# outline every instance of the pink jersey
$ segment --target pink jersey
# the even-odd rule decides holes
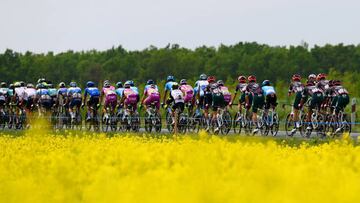
[[[231,100],[231,94],[227,87],[223,86],[221,86],[220,89],[224,97],[225,102],[229,103]]]
[[[184,101],[185,103],[189,102],[193,99],[194,93],[194,89],[189,85],[182,85],[181,84],[180,89],[183,92],[184,96]]]
[[[102,90],[102,94],[104,94],[106,96],[110,94],[116,94],[115,89],[115,87],[113,86],[109,86],[111,87],[103,87]]]
[[[137,94],[133,89],[129,88],[125,88],[123,92],[123,96],[125,96],[126,100],[125,98],[125,103],[128,104],[136,104],[138,99],[138,95]]]

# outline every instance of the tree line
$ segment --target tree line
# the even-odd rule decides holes
[[[252,74],[256,75],[259,80],[268,79],[276,83],[288,83],[292,74],[297,73],[306,76],[311,73],[317,73],[321,72],[328,73],[341,77],[349,74],[344,78],[350,78],[355,81],[349,81],[350,85],[358,84],[360,65],[360,45],[346,45],[342,44],[308,47],[306,43],[298,46],[271,46],[254,42],[241,42],[234,45],[221,45],[217,47],[202,46],[192,50],[181,47],[177,44],[170,44],[162,49],[152,46],[140,51],[129,51],[120,46],[103,51],[92,50],[76,52],[70,50],[66,52],[55,54],[51,52],[41,54],[29,52],[21,53],[8,49],[0,54],[0,81],[10,82],[18,80],[35,82],[39,77],[44,77],[56,83],[63,81],[68,83],[73,80],[83,84],[88,80],[99,82],[108,79],[114,82],[130,79],[142,84],[149,78],[160,81],[165,79],[168,74],[174,75],[178,79],[185,78],[194,81],[202,73],[210,74],[231,84],[235,83],[236,79],[239,74],[247,75]],[[354,94],[359,95],[358,89]]]

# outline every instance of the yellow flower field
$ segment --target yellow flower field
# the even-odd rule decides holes
[[[0,135],[0,202],[247,202],[285,202],[360,202],[360,147],[344,141],[336,141],[314,146],[304,143],[297,147],[258,138],[240,138],[228,139],[217,136],[209,136],[204,133],[196,136],[186,136],[175,138],[123,135],[116,135],[110,138],[102,134],[81,133],[77,135],[69,133],[65,135],[56,135],[30,132],[23,136],[13,137]]]

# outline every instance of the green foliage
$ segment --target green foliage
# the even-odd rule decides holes
[[[231,46],[221,45],[217,48],[203,46],[192,50],[183,48],[176,44],[170,45],[164,48],[150,47],[141,51],[128,51],[120,46],[104,51],[95,50],[78,52],[70,51],[57,54],[50,52],[46,54],[37,54],[29,52],[23,53],[18,53],[9,49],[0,55],[0,80],[10,82],[16,80],[35,81],[40,77],[45,77],[57,83],[61,81],[69,82],[73,79],[83,86],[88,79],[98,82],[108,79],[114,82],[131,79],[143,85],[150,77],[159,82],[165,79],[167,75],[172,74],[179,80],[186,77],[193,84],[201,73],[205,73],[209,75],[215,75],[219,79],[223,79],[230,86],[235,86],[236,80],[239,74],[248,75],[253,74],[257,76],[259,81],[269,79],[276,84],[281,100],[288,100],[286,93],[289,79],[293,73],[299,73],[305,77],[309,74],[322,72],[329,73],[330,77],[341,78],[344,82],[345,87],[349,90],[352,96],[360,96],[359,68],[360,64],[360,46],[338,44],[334,45],[316,46],[309,50],[306,45],[285,47],[273,47],[262,44],[241,42]]]

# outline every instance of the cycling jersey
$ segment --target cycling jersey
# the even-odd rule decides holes
[[[14,94],[14,90],[9,88],[8,91],[9,98],[10,96],[11,98]]]
[[[238,91],[239,92],[241,93],[239,99],[239,103],[244,103],[245,101],[245,92],[247,84],[245,83],[240,83],[236,86],[234,94],[235,92],[235,95]]]
[[[264,86],[262,87],[262,91],[263,91],[265,96],[272,94],[276,94],[274,87],[270,86]]]
[[[289,91],[287,92],[291,93],[295,93],[302,92],[304,90],[304,86],[301,82],[295,81],[296,82],[292,82],[289,87]]]
[[[80,99],[82,98],[81,95],[82,92],[80,88],[78,87],[72,87],[68,88],[67,92],[67,96],[71,97],[73,99]],[[49,94],[50,96],[50,91]]]
[[[59,88],[57,92],[58,95],[66,96],[67,94],[67,88]]]
[[[316,85],[317,88],[320,88],[324,93],[329,87],[329,81],[327,80],[320,80]]]
[[[27,97],[26,100],[35,98],[36,96],[36,89],[34,88],[26,88],[25,92],[26,92]]]
[[[254,82],[251,82],[250,84],[249,82],[245,89],[246,92],[248,93],[262,95],[263,93],[263,92],[259,84]]]
[[[146,85],[144,89],[144,93],[149,87],[150,89],[151,85]],[[158,91],[159,91],[158,87],[159,86],[155,85],[155,89]]]
[[[195,95],[198,94],[199,89],[200,91],[200,97],[203,97],[204,96],[204,92],[206,88],[209,84],[210,83],[206,80],[200,80],[196,81],[194,88],[194,91]]]
[[[139,91],[137,87],[129,87],[138,95],[139,95]]]
[[[324,100],[323,90],[317,87],[318,86],[306,86],[303,91],[302,96],[305,101],[308,97],[309,95],[311,98],[309,108],[314,109],[312,108],[319,107],[320,107],[322,103]]]
[[[156,102],[156,108],[159,109],[160,107],[160,95],[158,91],[157,87],[153,88],[151,87],[149,87],[144,90],[144,94],[146,97],[145,101],[144,99],[144,104],[148,106],[149,105],[154,102]]]
[[[5,102],[9,94],[8,93],[9,89],[7,88],[0,88],[0,101]]]
[[[51,97],[56,97],[57,95],[57,89],[53,88],[49,88],[49,93]]]
[[[176,82],[172,81],[167,82],[165,85],[165,89],[164,87],[165,91],[171,91],[172,89],[172,85]]]
[[[251,82],[250,84],[249,82],[245,89],[246,90],[246,94],[250,97],[251,97],[252,105],[250,102],[250,98],[249,100],[249,104],[251,104],[253,113],[257,113],[257,112],[259,108],[263,108],[265,100],[262,89],[259,84],[255,83],[256,82]]]
[[[17,97],[18,100],[21,101],[25,100],[27,97],[25,90],[27,88],[23,87],[16,87],[15,89],[15,93]]]
[[[123,94],[124,88],[117,88],[115,91],[117,95],[121,98]]]
[[[184,96],[184,102],[187,103],[192,101],[194,94],[194,89],[189,85],[188,85],[184,84],[186,85],[181,85],[179,89],[183,92]]]
[[[84,96],[90,95],[89,96],[91,97],[89,98],[94,97],[98,97],[100,96],[100,92],[98,88],[96,87],[89,87],[85,89]]]
[[[117,103],[117,95],[115,91],[115,88],[112,86],[108,87],[104,87],[102,90],[102,92],[105,96],[105,106],[111,105],[114,109]]]
[[[50,108],[52,105],[52,100],[50,95],[48,89],[38,89],[36,92],[37,97],[39,98],[39,102],[42,107],[46,108]]]
[[[125,88],[123,92],[123,97],[125,97],[125,105],[132,105],[136,110],[136,105],[138,101],[138,95],[133,89],[129,88]]]
[[[211,93],[212,93],[211,103],[212,109],[213,111],[217,111],[219,107],[220,108],[224,107],[226,103],[224,97],[224,96],[221,89],[219,87],[217,88],[212,89]]]
[[[176,90],[172,90],[170,93],[170,97],[173,101],[175,103],[184,103],[184,96],[182,91],[178,89],[174,89]]]
[[[222,93],[224,97],[224,102],[225,100],[226,105],[230,103],[231,101],[231,94],[228,88],[224,86],[220,86],[219,88]]]

